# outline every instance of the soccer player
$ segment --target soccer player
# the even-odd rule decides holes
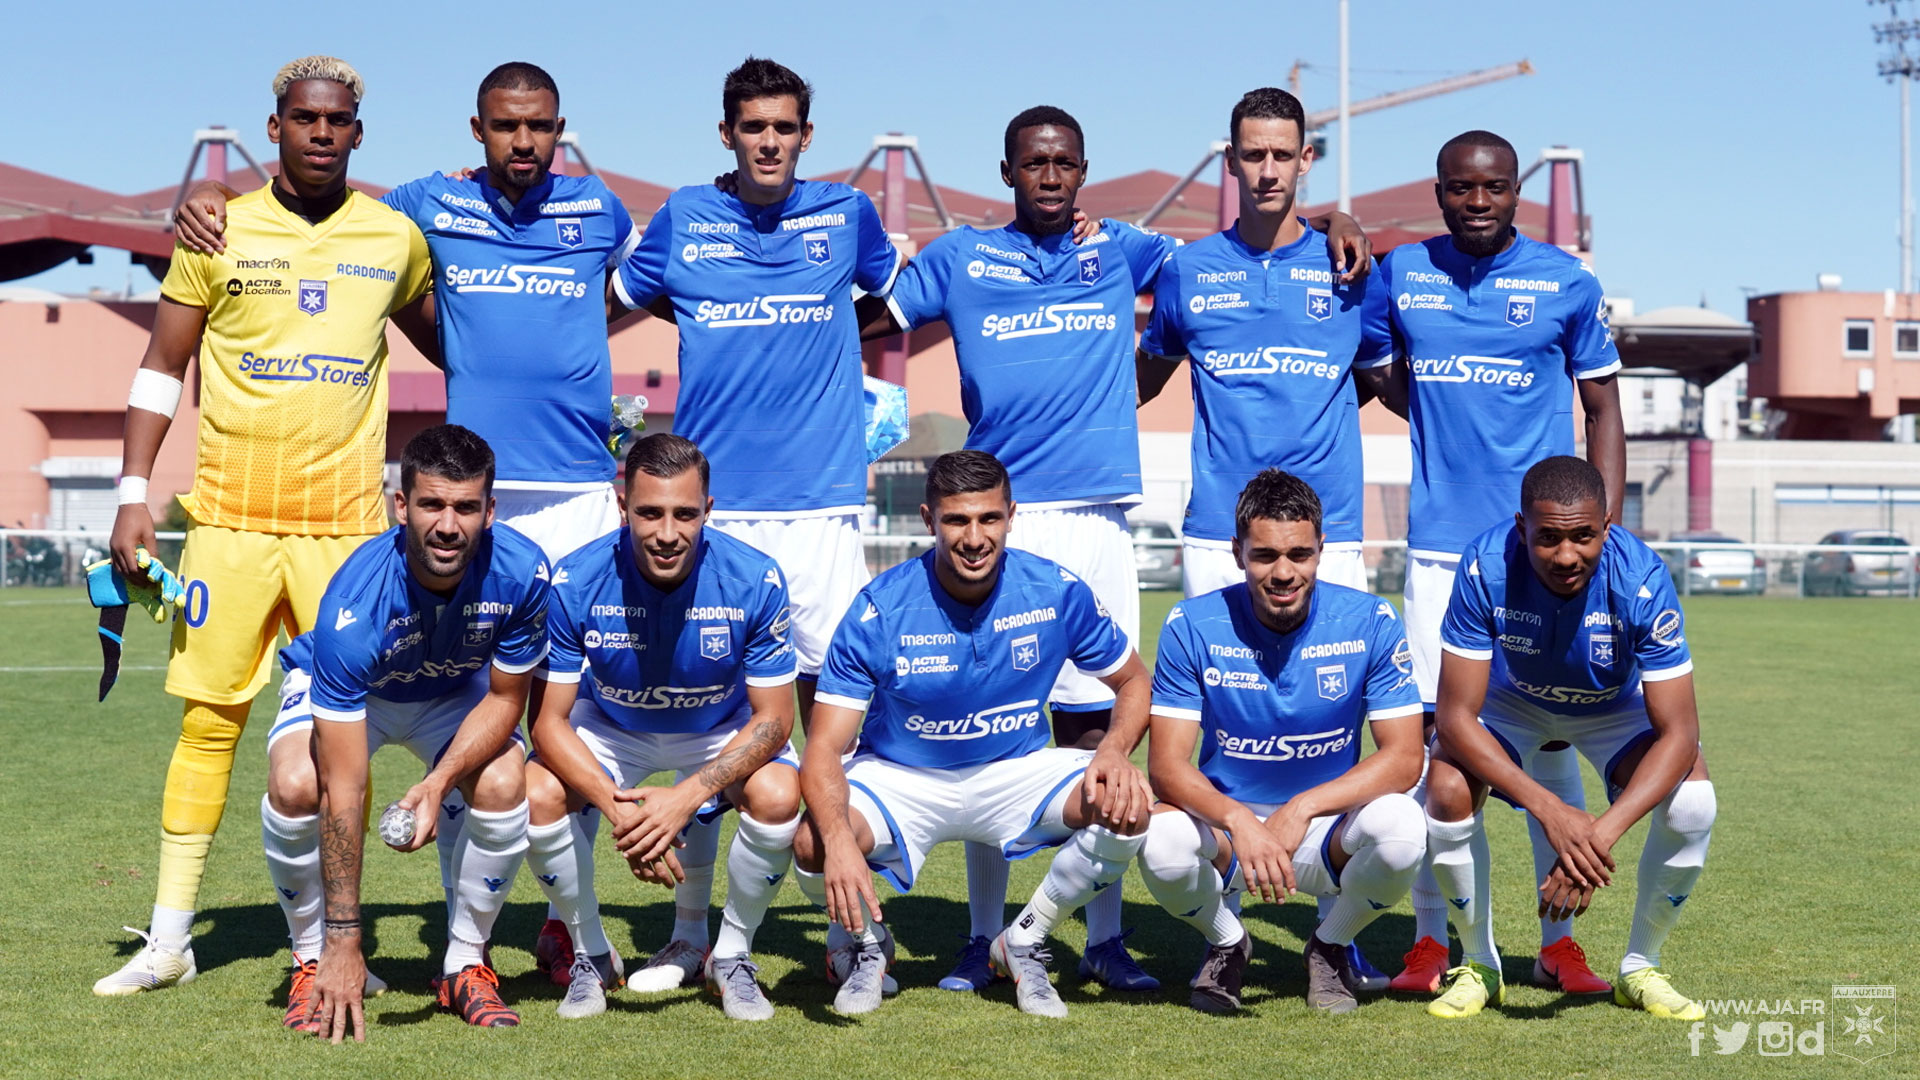
[[[893,945],[872,886],[871,866],[903,892],[910,889],[932,846],[951,839],[991,844],[1009,859],[1064,843],[1024,910],[989,943],[990,964],[1014,980],[1021,1011],[1058,1018],[1068,1011],[1048,979],[1044,940],[1059,920],[1118,881],[1143,842],[1152,795],[1128,756],[1146,731],[1149,679],[1127,637],[1086,584],[1055,562],[1005,545],[1016,513],[1008,472],[994,456],[974,449],[944,454],[930,466],[922,517],[935,539],[934,550],[885,572],[859,594],[835,635],[822,677],[800,777],[808,811],[795,841],[796,876],[804,892],[851,936],[828,964],[842,981],[833,1008],[846,1016],[878,1009]],[[1049,747],[1044,705],[1063,661],[1104,682],[1115,694],[1114,720],[1098,748]],[[841,757],[857,732],[860,742],[851,763]]]
[[[620,526],[607,440],[612,378],[604,294],[606,277],[638,245],[639,233],[621,202],[598,177],[553,175],[550,170],[564,126],[557,86],[547,71],[528,62],[499,64],[480,81],[470,128],[484,151],[485,169],[467,176],[428,175],[391,190],[381,200],[410,218],[425,235],[438,287],[427,303],[437,322],[436,349],[425,352],[445,369],[449,419],[481,433],[497,453],[496,517],[539,543],[551,561]],[[184,243],[220,252],[228,188],[202,183],[184,201],[175,219]],[[563,924],[550,913],[535,950],[553,980],[565,986],[575,953]],[[541,885],[565,868],[546,866],[548,855],[537,844],[528,859]],[[461,804],[456,795],[442,809],[441,830],[456,835]],[[697,828],[694,844],[717,845],[717,832]],[[451,905],[451,865],[443,867]]]
[[[811,142],[811,87],[799,75],[771,60],[750,57],[725,78],[719,134],[737,164],[730,184],[686,187],[675,191],[647,225],[640,244],[609,282],[610,310],[646,308],[668,314],[678,324],[680,383],[675,430],[698,445],[711,462],[717,509],[708,524],[776,558],[789,588],[799,716],[805,725],[816,679],[836,622],[869,575],[859,533],[866,492],[862,370],[852,293],[885,294],[902,263],[867,195],[848,185],[796,179],[797,160]],[[673,938],[627,983],[631,989],[659,991],[696,980],[708,940],[707,920],[718,834],[700,827],[679,855],[688,879],[677,889]]]
[[[1361,365],[1394,359],[1382,400],[1410,420],[1414,470],[1410,499],[1405,613],[1416,678],[1430,714],[1439,688],[1440,627],[1465,545],[1505,519],[1527,467],[1546,456],[1573,452],[1573,387],[1585,412],[1587,456],[1607,480],[1610,519],[1618,522],[1625,485],[1625,438],[1616,377],[1620,366],[1599,281],[1579,258],[1518,233],[1512,226],[1520,194],[1517,155],[1505,138],[1477,129],[1452,138],[1437,154],[1435,191],[1449,234],[1396,248],[1382,259],[1381,275],[1390,304],[1369,309]],[[1435,990],[1448,965],[1445,902],[1424,872],[1414,888],[1415,943],[1392,988],[1412,992]],[[1604,993],[1610,986],[1590,970],[1568,920],[1544,919],[1534,980],[1573,993]],[[1557,744],[1528,758],[1527,771],[1571,806],[1585,807],[1577,759]],[[1557,856],[1531,819],[1536,877],[1543,882]],[[1477,954],[1493,949],[1490,941],[1467,946]]]
[[[434,981],[439,1003],[478,1027],[516,1026],[519,1016],[505,1005],[484,950],[528,845],[523,750],[517,731],[535,666],[545,657],[551,572],[539,546],[507,526],[494,524],[492,450],[472,431],[450,423],[425,429],[404,447],[394,509],[399,525],[355,551],[328,585],[320,606],[321,622],[282,651],[281,707],[268,740],[269,784],[261,805],[267,861],[292,937],[295,964],[285,1026],[341,1041],[351,1026],[356,1041],[364,1041],[361,875],[369,757],[387,743],[405,745],[429,770],[398,802],[415,820],[414,834],[401,850],[415,851],[434,838],[441,798],[459,786],[469,807],[458,843],[456,895],[441,976]]]
[[[599,918],[589,843],[602,813],[638,873],[671,886],[685,875],[672,844],[695,819],[714,825],[729,805],[740,814],[728,861],[728,896],[714,948],[695,958],[729,1018],[761,1021],[773,1017],[750,957],[753,936],[786,874],[799,818],[798,762],[788,742],[793,722],[794,657],[784,576],[772,557],[705,525],[712,508],[708,461],[689,439],[662,433],[636,440],[626,459],[625,528],[579,549],[560,565],[549,626],[554,646],[540,675],[548,684],[533,731],[538,760],[528,766],[534,820],[530,838],[564,877],[555,890],[577,952],[560,1016],[574,1019],[605,1011],[605,991],[617,983],[617,965]],[[659,770],[677,774],[670,787],[636,787]]]
[[[1699,1020],[1704,1008],[1674,990],[1659,966],[1660,952],[1702,870],[1718,805],[1700,748],[1697,709],[1682,613],[1664,561],[1626,530],[1611,527],[1607,485],[1598,468],[1575,457],[1554,455],[1526,471],[1514,520],[1491,528],[1467,545],[1443,626],[1437,748],[1428,771],[1425,794],[1432,866],[1467,954],[1427,1010],[1436,1017],[1466,1017],[1504,999],[1498,955],[1488,950],[1490,907],[1480,809],[1490,788],[1540,822],[1558,859],[1540,890],[1543,914],[1567,918],[1585,911],[1597,890],[1611,883],[1614,844],[1643,816],[1651,821],[1639,864],[1630,937],[1613,990],[1616,1002],[1665,1018]],[[1596,819],[1558,798],[1520,768],[1526,754],[1553,739],[1570,742],[1608,784],[1610,807]]]
[[[1059,562],[1089,585],[1133,643],[1139,636],[1139,584],[1126,508],[1140,499],[1141,479],[1133,371],[1135,295],[1153,289],[1177,241],[1107,218],[1082,242],[1074,236],[1075,200],[1087,174],[1083,132],[1075,118],[1060,108],[1039,105],[1015,115],[1006,128],[1000,178],[1013,191],[1014,221],[994,230],[963,227],[934,240],[911,261],[883,303],[863,302],[864,336],[882,336],[944,320],[952,328],[969,428],[967,447],[993,454],[1006,464],[1021,512],[1008,544]],[[991,980],[985,951],[1005,915],[1007,861],[989,845],[969,844],[967,858],[972,928],[956,968],[940,985],[954,990],[979,990]],[[1118,889],[1087,905],[1088,941],[1079,974],[1117,988],[1150,991],[1159,985],[1125,950]],[[1092,748],[1107,734],[1114,699],[1109,689],[1068,664],[1050,694],[1056,743]],[[1347,220],[1348,243],[1362,244],[1356,261],[1365,263],[1364,237]],[[1329,245],[1337,259],[1347,258],[1337,240]]]
[[[1306,480],[1271,467],[1251,478],[1237,499],[1232,550],[1243,581],[1173,606],[1160,637],[1153,686],[1149,777],[1164,804],[1155,811],[1140,862],[1149,890],[1168,912],[1200,930],[1210,944],[1189,1002],[1206,1013],[1236,1010],[1252,942],[1228,900],[1244,888],[1277,902],[1297,890],[1333,900],[1305,945],[1309,1008],[1340,1014],[1356,1009],[1361,980],[1350,958],[1353,936],[1407,894],[1425,851],[1425,818],[1406,790],[1418,780],[1423,760],[1420,705],[1404,631],[1390,603],[1317,577],[1324,544],[1321,501]],[[1364,720],[1378,749],[1362,759],[1359,742]]]
[[[95,982],[96,994],[120,995],[171,986],[196,976],[189,936],[206,859],[226,803],[234,752],[254,697],[268,680],[276,633],[311,631],[325,584],[354,548],[387,526],[381,498],[387,417],[386,322],[417,303],[429,287],[431,268],[424,239],[404,217],[346,187],[347,162],[361,140],[362,77],[342,60],[316,55],[289,62],[272,79],[276,110],[267,120],[268,138],[279,146],[279,173],[270,185],[233,201],[226,253],[210,256],[177,246],[158,301],[150,342],[130,391],[118,512],[109,547],[120,572],[134,574],[138,549],[156,550],[146,484],[178,404],[190,356],[199,350],[201,407],[193,489],[181,498],[191,520],[179,570],[187,585],[183,615],[175,621],[166,690],[184,701],[184,716],[163,795],[161,853],[154,911],[145,946],[119,970]]]

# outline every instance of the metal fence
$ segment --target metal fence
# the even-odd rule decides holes
[[[1710,543],[1651,543],[1667,563],[1677,590],[1684,595],[1766,595],[1770,596],[1857,595],[1915,598],[1920,595],[1920,546]],[[84,530],[36,530],[0,529],[0,588],[81,585],[86,564],[105,555],[108,535]],[[1401,540],[1367,541],[1370,582],[1377,592],[1399,593],[1404,585],[1407,545]],[[931,536],[883,533],[864,536],[869,569],[876,573],[925,552],[933,544]],[[1180,548],[1179,539],[1136,537],[1133,541],[1146,586],[1179,588],[1178,560],[1153,557]],[[157,532],[162,560],[177,568],[182,532]],[[1173,571],[1146,574],[1150,565]]]

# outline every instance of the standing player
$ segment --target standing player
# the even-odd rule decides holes
[[[1480,814],[1489,786],[1540,822],[1558,859],[1540,890],[1543,914],[1569,918],[1586,910],[1597,888],[1610,884],[1614,844],[1644,815],[1651,823],[1639,864],[1631,934],[1614,989],[1615,1001],[1665,1018],[1699,1020],[1705,1009],[1674,990],[1658,966],[1661,948],[1701,874],[1718,805],[1700,749],[1697,710],[1682,614],[1664,561],[1628,532],[1610,527],[1607,488],[1599,470],[1577,458],[1556,455],[1526,471],[1514,520],[1486,531],[1467,546],[1443,627],[1437,750],[1428,769],[1426,799],[1432,865],[1467,953],[1428,1012],[1446,1018],[1470,1016],[1504,999],[1498,955],[1475,946],[1492,938],[1479,924],[1491,919]],[[1571,742],[1607,782],[1611,806],[1597,819],[1559,799],[1520,768],[1526,754],[1553,739]]]
[[[1205,934],[1210,948],[1193,985],[1192,1006],[1208,1013],[1236,1010],[1252,941],[1227,900],[1243,886],[1270,900],[1283,900],[1296,889],[1333,901],[1305,946],[1309,1008],[1334,1014],[1355,1010],[1361,979],[1351,962],[1353,936],[1407,894],[1425,851],[1425,822],[1417,802],[1404,793],[1421,775],[1421,709],[1403,629],[1390,603],[1317,577],[1323,544],[1320,500],[1304,479],[1270,468],[1253,477],[1237,499],[1233,551],[1243,581],[1174,606],[1161,633],[1153,687],[1150,777],[1165,806],[1154,815],[1141,857],[1142,874],[1162,907]],[[1365,720],[1379,749],[1362,760],[1359,742]]]
[[[771,557],[704,524],[712,508],[708,461],[690,440],[656,433],[636,441],[628,455],[623,505],[629,526],[580,549],[561,564],[550,626],[553,648],[541,676],[548,684],[533,732],[539,760],[527,767],[534,806],[533,841],[557,851],[561,907],[578,949],[561,1017],[576,1018],[604,1012],[606,989],[617,982],[616,963],[599,918],[589,843],[597,812],[606,815],[636,871],[670,886],[685,873],[670,845],[695,817],[712,826],[730,804],[740,815],[728,862],[728,895],[718,940],[704,958],[704,975],[730,1018],[765,1021],[773,1015],[750,958],[752,938],[789,867],[793,835],[799,824],[799,783],[790,747],[795,663],[784,577]],[[627,790],[659,770],[676,773],[674,785]]]
[[[536,666],[547,653],[548,565],[538,546],[507,526],[493,526],[493,456],[485,441],[460,425],[427,428],[404,447],[394,509],[399,525],[355,551],[325,589],[318,625],[282,651],[281,709],[268,739],[269,785],[261,805],[267,861],[293,941],[294,969],[285,1025],[341,1041],[351,1025],[364,1040],[361,993],[364,980],[360,887],[369,757],[385,744],[403,744],[430,770],[399,802],[419,823],[404,850],[415,851],[435,837],[439,802],[458,786],[469,807],[459,841],[455,894],[442,975],[434,981],[439,1002],[476,1026],[515,1026],[519,1017],[503,1003],[485,949],[528,844],[523,752],[516,730]]]
[[[932,552],[887,571],[861,592],[837,630],[823,675],[801,776],[808,809],[794,849],[803,891],[854,937],[829,968],[844,974],[833,1007],[844,1015],[877,1009],[892,945],[873,890],[870,865],[902,891],[910,889],[931,847],[950,839],[992,844],[1010,859],[1064,843],[1028,905],[989,945],[990,964],[1013,979],[1021,1011],[1060,1018],[1067,1011],[1048,979],[1044,940],[1060,919],[1118,881],[1143,842],[1152,795],[1128,756],[1144,734],[1149,700],[1147,674],[1124,634],[1086,584],[1049,559],[1004,547],[1015,512],[1008,472],[991,454],[967,449],[941,456],[929,468],[923,518],[936,540]],[[1044,702],[1066,661],[1115,691],[1114,721],[1097,750],[1048,746]],[[840,755],[858,733],[860,748],[849,764]]]
[[[274,77],[275,112],[267,119],[268,138],[279,146],[279,173],[270,185],[233,201],[229,252],[212,257],[179,246],[162,286],[152,336],[129,396],[119,510],[111,538],[112,560],[123,575],[135,573],[137,549],[156,550],[147,481],[180,399],[189,358],[200,350],[201,408],[193,489],[181,498],[190,518],[180,571],[188,587],[182,617],[175,621],[166,690],[186,703],[165,789],[156,902],[145,946],[119,970],[95,982],[96,994],[119,995],[171,986],[196,976],[189,936],[205,862],[226,803],[234,753],[253,698],[267,681],[276,633],[310,631],[324,586],[351,551],[386,526],[381,497],[387,417],[386,322],[427,292],[431,268],[423,237],[405,218],[346,187],[347,162],[363,136],[358,111],[364,88],[359,73],[339,59],[314,55],[287,64]]]
[[[784,571],[791,605],[800,719],[805,723],[824,653],[840,615],[869,575],[859,534],[866,489],[862,371],[852,292],[885,294],[902,263],[867,195],[847,185],[795,179],[797,160],[811,142],[810,85],[774,61],[750,57],[725,78],[720,139],[737,161],[729,189],[706,185],[676,190],[648,223],[639,246],[609,283],[610,309],[649,307],[664,298],[678,327],[680,379],[675,431],[696,443],[712,462],[716,504],[711,526],[773,556]],[[698,827],[679,856],[688,877],[677,891],[673,938],[628,984],[636,990],[664,990],[695,979],[708,941],[708,914],[718,833]]]
[[[1138,642],[1138,573],[1124,509],[1140,499],[1141,479],[1133,377],[1135,295],[1153,288],[1178,241],[1106,219],[1081,243],[1074,236],[1076,195],[1088,173],[1080,123],[1062,109],[1040,105],[1017,114],[1007,126],[1000,178],[1013,192],[1015,220],[996,230],[961,228],[932,241],[908,266],[883,306],[869,301],[865,335],[873,338],[943,320],[952,328],[969,428],[967,447],[993,454],[1007,465],[1022,512],[1009,544],[1060,563],[1088,583],[1128,636]],[[967,857],[972,928],[959,963],[941,985],[954,990],[981,990],[989,980],[986,947],[1004,919],[1008,864],[992,847],[970,843]],[[1088,943],[1079,972],[1120,989],[1153,990],[1159,984],[1136,964],[1123,945],[1120,892],[1116,890],[1087,905]],[[1093,748],[1107,734],[1114,698],[1106,686],[1066,666],[1050,696],[1057,744]]]
[[[1512,226],[1520,194],[1517,156],[1508,141],[1487,131],[1468,131],[1448,141],[1437,155],[1435,193],[1450,234],[1396,248],[1381,261],[1389,305],[1370,310],[1360,364],[1395,360],[1382,400],[1409,419],[1414,466],[1409,515],[1406,617],[1416,676],[1430,714],[1437,695],[1441,622],[1465,544],[1506,518],[1527,467],[1547,456],[1573,452],[1572,387],[1577,386],[1585,416],[1587,456],[1606,479],[1611,520],[1618,521],[1625,484],[1625,436],[1615,376],[1620,366],[1599,281],[1579,258],[1519,234]],[[1416,942],[1392,988],[1415,992],[1435,990],[1447,966],[1446,904],[1424,872],[1415,886]],[[1567,920],[1544,919],[1534,979],[1572,993],[1604,993],[1609,985],[1590,970]],[[1528,772],[1571,806],[1585,807],[1578,763],[1561,743],[1526,761]],[[1536,877],[1543,881],[1556,856],[1532,821]],[[1476,954],[1492,950],[1491,940],[1465,946]]]

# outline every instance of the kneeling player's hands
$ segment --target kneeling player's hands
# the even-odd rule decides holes
[[[849,842],[828,846],[824,856],[822,872],[826,887],[828,917],[857,935],[864,930],[868,911],[876,923],[882,919],[881,908],[872,884],[872,872],[857,845]]]
[[[415,824],[412,842],[395,850],[405,852],[417,851],[435,840],[441,803],[447,793],[429,779],[424,779],[407,791],[397,804],[412,812]]]
[[[1234,850],[1239,860],[1248,892],[1269,901],[1283,902],[1295,891],[1296,884],[1292,862],[1294,852],[1303,840],[1308,820],[1292,813],[1284,806],[1262,823],[1249,812],[1247,820],[1231,831]]]
[[[654,863],[667,853],[679,835],[689,824],[705,799],[702,793],[683,784],[668,787],[648,787],[624,789],[615,792],[615,802],[631,804],[633,812],[612,823],[616,845],[621,852],[636,863]]]
[[[629,867],[637,880],[657,884],[672,890],[685,880],[685,872],[673,850],[684,847],[684,840],[675,838],[670,849],[658,858],[651,861],[642,861],[638,856],[628,856]]]
[[[1611,884],[1610,871],[1615,867],[1609,846],[1597,832],[1595,817],[1561,803],[1535,816],[1564,867],[1568,870],[1576,884],[1589,889]]]
[[[1101,750],[1096,752],[1083,775],[1082,798],[1099,818],[1112,825],[1132,825],[1145,822],[1150,815],[1154,797],[1148,778],[1129,759],[1115,750]]]
[[[1538,912],[1540,918],[1550,920],[1570,919],[1585,913],[1591,902],[1594,892],[1593,888],[1580,886],[1562,864],[1557,863],[1539,889],[1541,896]]]
[[[355,1042],[364,1042],[366,1029],[363,1008],[363,995],[366,976],[366,968],[358,934],[337,935],[329,931],[327,946],[322,952],[315,980],[317,1015],[321,1025],[318,1034],[336,1044],[341,1043],[351,1027]]]

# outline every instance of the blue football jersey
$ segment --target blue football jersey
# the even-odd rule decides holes
[[[1180,602],[1170,611],[1159,640],[1152,693],[1152,713],[1202,724],[1199,769],[1221,792],[1244,803],[1278,804],[1345,773],[1359,761],[1361,722],[1417,715],[1422,709],[1404,629],[1391,604],[1367,593],[1320,581],[1314,590],[1307,620],[1289,635],[1276,634],[1257,619],[1244,582]]]
[[[604,302],[606,274],[632,252],[640,237],[619,199],[596,177],[553,176],[512,204],[481,173],[471,180],[430,175],[393,189],[382,200],[414,221],[425,236],[434,263],[436,316],[446,373],[447,419],[482,434],[494,451],[498,480],[531,484],[580,484],[612,480],[615,470],[607,449],[612,381]]]
[[[1572,380],[1606,376],[1620,369],[1600,283],[1583,262],[1556,247],[1516,234],[1512,245],[1497,255],[1476,259],[1457,250],[1447,235],[1395,248],[1383,258],[1377,273],[1392,302],[1369,318],[1360,363],[1377,362],[1396,355],[1408,360],[1411,374],[1409,412],[1413,457],[1408,543],[1412,551],[1454,556],[1481,532],[1511,517],[1525,470],[1546,457],[1574,453]]]
[[[911,329],[939,319],[949,324],[960,370],[963,411],[971,426],[965,447],[992,453],[1009,469],[1015,500],[1030,507],[1137,501],[1142,491],[1136,404],[1134,295],[1153,287],[1163,263],[1178,241],[1107,219],[1098,234],[1078,246],[1069,232],[1037,238],[1011,225],[987,231],[966,226],[935,239],[911,261],[887,299],[897,322]]]
[[[1278,467],[1310,483],[1322,501],[1324,537],[1331,543],[1363,540],[1363,454],[1351,368],[1361,345],[1364,307],[1386,308],[1385,290],[1370,277],[1355,285],[1339,285],[1327,264],[1324,234],[1307,227],[1298,240],[1272,252],[1249,247],[1232,228],[1176,251],[1162,272],[1150,320],[1139,347],[1156,356],[1190,361],[1195,420],[1191,443],[1192,483],[1183,532],[1198,539],[1231,540],[1235,533],[1234,511],[1242,487],[1263,468]]]
[[[1086,584],[1054,562],[1021,550],[1006,550],[995,589],[977,608],[959,603],[936,581],[933,551],[884,572],[862,589],[834,634],[818,684],[816,702],[867,710],[859,750],[900,764],[948,769],[1019,757],[1046,747],[1052,739],[1045,706],[1064,663],[1099,678],[1120,670],[1132,652],[1128,641]]]
[[[865,505],[866,481],[861,350],[853,308],[854,288],[881,295],[891,288],[901,260],[867,195],[844,184],[799,180],[781,205],[753,206],[710,185],[681,188],[656,213],[614,281],[619,298],[630,307],[643,307],[662,296],[670,298],[678,323],[680,386],[674,432],[697,443],[712,463],[712,494],[720,511],[771,514],[857,509]]]
[[[364,719],[366,697],[405,703],[429,701],[460,690],[489,664],[511,675],[532,670],[546,656],[550,570],[538,544],[501,523],[483,532],[477,552],[451,596],[443,597],[420,586],[406,564],[404,528],[398,526],[356,548],[330,581],[320,603],[315,628],[296,638],[279,653],[282,669],[308,672],[313,715],[324,720],[350,721]]]
[[[1490,660],[1489,701],[1508,693],[1533,706],[1572,716],[1610,712],[1639,698],[1641,680],[1658,681],[1688,674],[1693,668],[1684,634],[1684,617],[1665,561],[1625,528],[1610,528],[1595,574],[1580,594],[1564,599],[1549,591],[1533,572],[1524,537],[1512,522],[1486,531],[1466,548],[1441,630],[1442,649],[1471,659]]]
[[[745,721],[750,712],[746,688],[785,686],[795,678],[796,657],[789,639],[788,599],[784,578],[772,557],[713,529],[703,529],[691,576],[666,594],[647,582],[636,563],[630,531],[622,528],[587,545],[563,559],[555,575],[555,599],[549,620],[552,645],[541,677],[551,682],[579,682],[613,724],[625,730],[658,734],[704,732]]]

